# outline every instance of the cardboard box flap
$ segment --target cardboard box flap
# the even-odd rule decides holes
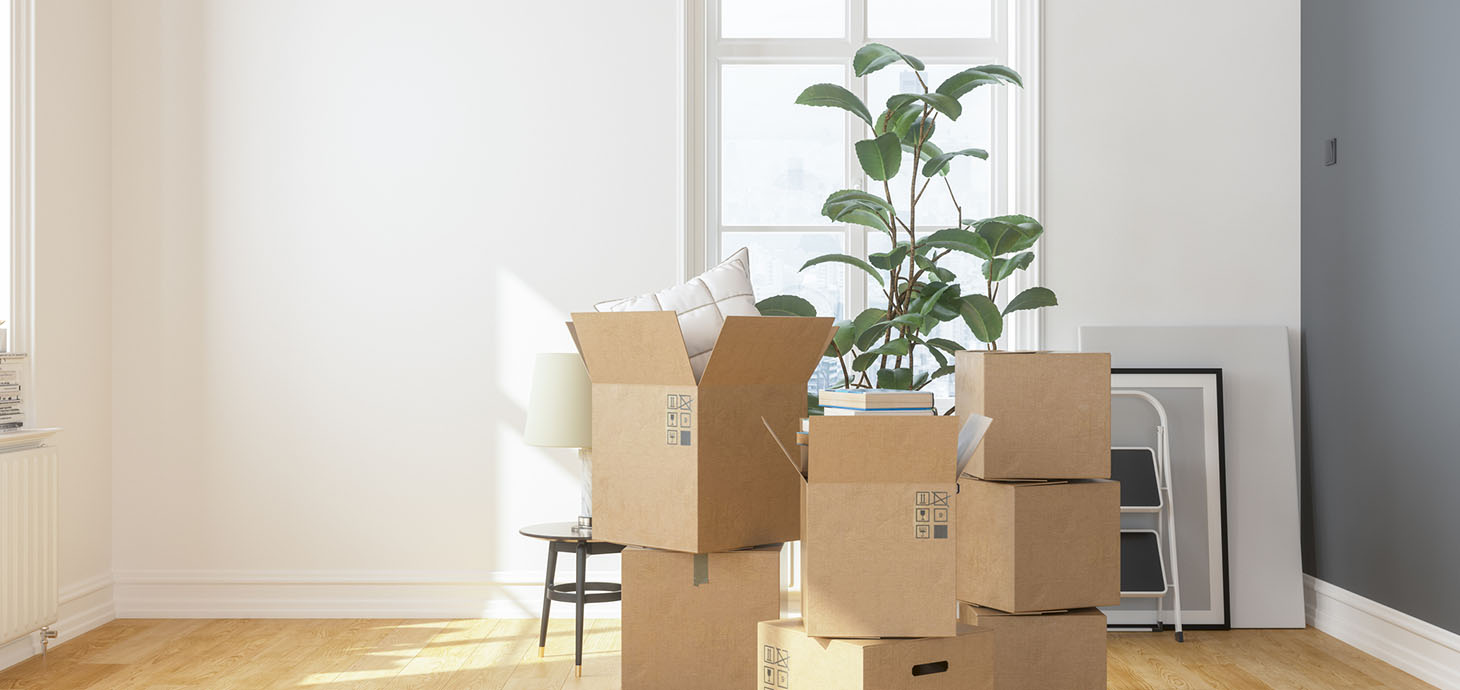
[[[792,466],[800,477],[805,481],[808,468],[799,461],[800,453],[792,451],[793,446],[788,446],[774,429],[769,420],[763,417],[761,419],[767,430]]]
[[[811,417],[810,435],[817,452],[816,482],[876,482],[899,483],[948,482],[955,476],[958,435],[962,421],[950,416],[865,416]]]
[[[578,312],[572,314],[572,331],[588,370],[591,381],[596,384],[633,384],[696,385],[676,313],[671,311],[648,312]]]
[[[734,385],[780,383],[805,383],[817,367],[835,331],[832,318],[731,316],[726,319],[700,381],[701,385]]]

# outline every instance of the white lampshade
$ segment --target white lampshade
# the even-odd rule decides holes
[[[543,353],[537,355],[524,433],[525,442],[533,446],[546,447],[591,448],[591,385],[586,368],[579,353]]]

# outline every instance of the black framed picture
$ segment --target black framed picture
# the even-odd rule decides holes
[[[1123,572],[1123,591],[1129,585],[1134,591],[1124,591],[1121,606],[1103,608],[1112,627],[1152,626],[1160,609],[1164,627],[1175,626],[1173,611],[1178,593],[1184,629],[1228,629],[1230,625],[1230,592],[1227,544],[1226,475],[1222,384],[1222,370],[1210,368],[1119,368],[1112,370],[1112,470],[1131,479],[1122,486],[1122,519],[1123,568],[1151,572]]]

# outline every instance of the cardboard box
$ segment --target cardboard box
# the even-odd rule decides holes
[[[959,420],[953,417],[854,416],[810,418],[808,472],[803,488],[802,531],[802,613],[811,636],[844,638],[953,636],[956,631],[955,567],[957,527],[954,498]],[[790,448],[785,456],[795,462]]]
[[[994,642],[994,690],[1102,690],[1106,689],[1107,647],[1106,616],[1097,609],[1089,608],[1038,614],[1012,614],[960,602],[960,622],[990,631]]]
[[[959,414],[977,414],[997,419],[964,472],[985,479],[1055,479],[1108,478],[1110,474],[1110,355],[1106,353],[1080,353],[963,351],[956,354],[956,409]]]
[[[1014,613],[1115,605],[1120,603],[1120,538],[1119,483],[1107,480],[1090,480],[1059,482],[989,482],[967,477],[960,480],[957,501],[958,534],[957,599]]]
[[[990,690],[993,686],[994,636],[983,629],[959,625],[953,637],[860,640],[816,638],[808,635],[800,618],[759,623],[758,683],[755,690]]]
[[[743,690],[756,686],[759,670],[747,662],[757,651],[757,623],[780,617],[780,545],[755,549],[711,554],[692,554],[637,548],[622,551],[622,629],[621,686],[626,690]]]
[[[674,312],[574,313],[572,327],[593,384],[593,513],[595,537],[605,541],[695,553],[717,552],[799,539],[798,479],[762,426],[761,417],[773,420],[790,444],[799,419],[806,414],[806,385],[835,329],[830,318],[728,317],[700,380],[696,382]]]

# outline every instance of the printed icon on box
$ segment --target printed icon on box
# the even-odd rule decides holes
[[[679,432],[680,439],[678,444],[682,446],[687,446],[691,445],[691,432],[687,430],[683,430]]]
[[[679,432],[673,429],[667,430],[666,441],[668,445],[679,445]]]
[[[949,506],[949,496],[948,492],[939,491],[931,492],[932,503],[931,504],[935,506]]]
[[[948,520],[948,508],[933,508],[933,522],[946,523]]]
[[[915,537],[918,539],[929,539],[931,535],[931,526],[926,524],[919,524],[915,526]]]
[[[776,679],[774,667],[767,666],[763,668],[764,676],[763,683],[769,687],[773,687]]]
[[[682,395],[673,395],[669,396],[670,400],[668,405],[668,409],[691,411],[692,396]]]
[[[678,422],[678,413],[671,411],[666,413],[667,414],[666,421],[666,427],[675,427]]]
[[[688,412],[680,412],[678,414],[679,426],[683,428],[688,428],[691,422],[690,413]]]
[[[916,492],[915,505],[921,506],[932,505],[932,496],[933,492],[924,491]]]
[[[915,522],[925,523],[930,521],[930,510],[927,508],[923,508],[915,508]]]
[[[777,672],[777,681],[776,688],[788,688],[788,675],[787,671],[778,669]]]
[[[933,539],[947,539],[948,525],[944,524],[933,525]]]

